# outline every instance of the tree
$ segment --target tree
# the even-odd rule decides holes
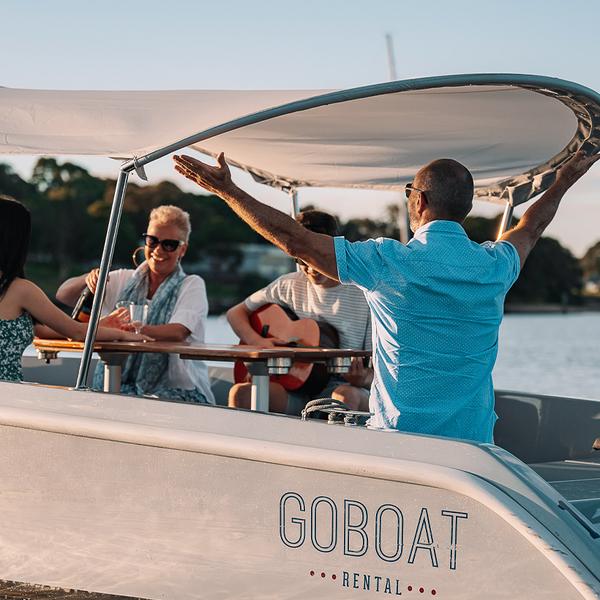
[[[31,210],[33,225],[30,262],[49,262],[57,268],[48,269],[47,291],[54,291],[56,284],[71,274],[73,269],[79,270],[99,261],[116,182],[95,177],[83,168],[70,162],[60,163],[53,158],[42,158],[36,163],[30,182],[24,181],[7,165],[0,164],[0,192],[20,200]],[[130,265],[132,251],[140,245],[141,235],[146,229],[151,209],[162,204],[173,204],[189,212],[193,226],[187,263],[202,259],[202,270],[209,283],[227,290],[223,298],[242,296],[242,288],[253,288],[254,275],[243,278],[236,273],[241,256],[240,243],[267,243],[237,217],[222,200],[213,195],[186,193],[172,182],[164,181],[154,185],[141,186],[129,183],[114,258],[114,265]],[[580,265],[568,250],[551,238],[542,238],[531,253],[518,280],[509,293],[508,300],[523,302],[561,302],[566,297],[578,296],[583,278]],[[399,238],[399,205],[390,205],[382,219],[356,218],[341,224],[342,234],[351,240],[382,237]],[[491,219],[470,216],[465,223],[467,234],[478,243],[496,238],[501,216]],[[581,263],[587,274],[600,273],[600,241],[588,251]]]
[[[501,215],[498,215],[493,218],[488,218],[477,216],[473,216],[467,217],[464,223],[465,230],[470,239],[478,243],[496,239],[498,233],[501,220]]]
[[[523,268],[519,277],[507,295],[507,302],[540,303],[562,303],[568,299],[572,299],[580,295],[582,284],[582,272],[577,260],[568,249],[562,246],[557,240],[547,237],[542,237],[531,252]],[[501,214],[492,219],[481,217],[468,217],[465,222],[465,229],[472,240],[478,243],[496,239],[501,219]]]
[[[579,263],[570,251],[553,238],[543,237],[538,242],[530,254],[517,281],[509,293],[508,300],[518,302],[563,303],[580,295],[582,284],[582,272]]]
[[[581,265],[585,278],[600,277],[600,241],[599,241],[588,249],[581,260]]]
[[[0,162],[0,194],[6,195],[20,201],[26,203],[32,200],[36,194],[34,186],[24,180],[17,174],[13,170],[9,165]]]
[[[103,195],[106,185],[104,181],[89,174],[88,171],[70,162],[60,164],[53,158],[40,158],[34,167],[31,182],[42,201],[36,209],[36,219],[34,219],[34,237],[37,250],[48,254],[57,266],[60,281],[69,275],[73,263],[100,252],[102,235],[99,222],[88,212],[88,208]]]
[[[206,257],[212,262],[239,262],[240,255],[238,245],[242,243],[266,243],[264,239],[239,219],[220,198],[213,195],[185,193],[175,183],[164,181],[154,185],[140,186],[130,182],[128,186],[115,254],[115,262],[129,263],[133,249],[140,245],[141,235],[146,231],[149,214],[153,208],[166,204],[176,205],[189,213],[192,225],[192,231],[187,258],[191,261]],[[104,195],[90,206],[90,213],[98,218],[107,219],[112,202],[116,182],[110,179],[106,184]]]
[[[357,241],[372,238],[386,237],[395,239],[399,239],[399,225],[400,211],[398,205],[389,205],[386,209],[386,217],[382,220],[376,220],[368,218],[357,218],[351,219],[341,224],[341,231],[342,235],[351,241]]]
[[[507,302],[542,303],[560,303],[578,296],[582,285],[582,273],[576,258],[556,240],[549,238],[542,238],[533,249],[517,281],[507,295]],[[398,226],[399,212],[397,205],[390,205],[387,210],[387,220],[352,219],[342,225],[342,234],[352,241],[380,237],[398,238],[399,232]],[[493,218],[475,216],[466,218],[464,225],[467,235],[474,241],[478,243],[496,239],[502,216],[500,214]],[[598,256],[600,260],[600,242]]]

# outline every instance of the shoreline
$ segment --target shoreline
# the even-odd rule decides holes
[[[592,302],[579,305],[551,304],[540,304],[510,303],[505,305],[504,314],[564,314],[575,313],[600,312],[600,302]]]
[[[579,305],[549,304],[511,304],[505,304],[504,311],[505,315],[545,314],[560,314],[596,312],[600,312],[600,303]]]

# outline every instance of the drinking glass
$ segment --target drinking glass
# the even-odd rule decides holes
[[[131,323],[134,329],[137,334],[141,333],[141,328],[145,325],[147,321],[148,309],[148,304],[129,304],[129,310]]]

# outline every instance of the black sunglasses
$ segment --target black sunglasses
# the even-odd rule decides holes
[[[424,194],[425,192],[426,191],[420,189],[413,186],[413,182],[411,182],[405,185],[405,194],[407,199],[409,198],[413,190]]]
[[[155,236],[145,233],[141,236],[146,246],[151,249],[155,248],[160,244],[165,251],[170,252],[174,252],[178,247],[185,243],[181,240],[169,239],[165,239],[161,240]]]

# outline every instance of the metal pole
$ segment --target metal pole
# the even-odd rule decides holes
[[[298,192],[296,188],[292,188],[289,192],[291,203],[291,207],[290,211],[292,218],[296,218],[299,212],[299,203]],[[298,272],[301,270],[299,264],[296,264],[295,267]]]
[[[410,227],[410,221],[408,211],[407,200],[403,194],[400,199],[399,206],[398,222],[399,232],[399,241],[404,244],[408,243],[412,236],[412,233]]]
[[[295,219],[299,212],[299,207],[298,192],[296,188],[292,188],[289,193],[291,200],[291,216]]]
[[[251,410],[262,412],[269,412],[269,384],[270,380],[266,362],[253,362],[247,367],[251,376]]]
[[[508,202],[505,207],[500,226],[498,233],[497,238],[498,239],[510,228],[514,211],[514,207],[512,203]]]
[[[174,152],[222,134],[284,115],[319,107],[378,95],[417,90],[470,85],[506,85],[524,88],[537,86],[554,91],[583,96],[591,103],[600,104],[600,95],[589,88],[559,79],[540,76],[505,74],[475,74],[473,75],[453,75],[421,78],[370,85],[352,89],[328,93],[287,103],[283,105],[259,111],[199,132],[141,156],[129,160],[122,166],[123,170],[141,170],[145,165]]]
[[[115,393],[119,393],[121,388],[121,382],[122,368],[120,364],[118,365],[104,363],[104,375],[103,390],[106,392]]]
[[[116,185],[102,256],[98,280],[86,336],[75,389],[81,389],[86,388],[88,375],[103,301],[109,272],[112,262],[118,229],[130,170],[122,169],[119,173]]]
[[[388,33],[385,37],[386,37],[386,41],[388,58],[388,64],[389,70],[390,80],[393,81],[397,80],[397,77],[395,61],[392,35]]]

